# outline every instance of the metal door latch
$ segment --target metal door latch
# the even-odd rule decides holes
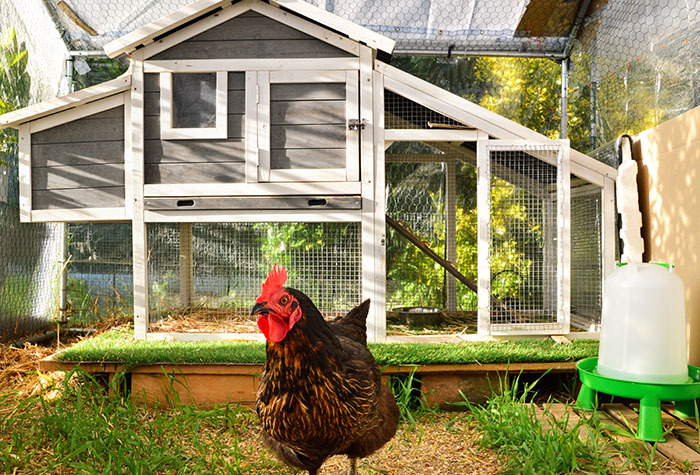
[[[349,120],[348,121],[348,129],[351,130],[358,130],[363,129],[365,128],[366,120],[364,119],[358,120],[360,119],[351,119]]]

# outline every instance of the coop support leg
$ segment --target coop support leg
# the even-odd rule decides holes
[[[664,442],[662,420],[660,404],[660,399],[653,397],[645,397],[640,400],[639,419],[637,435],[637,439],[653,442]]]

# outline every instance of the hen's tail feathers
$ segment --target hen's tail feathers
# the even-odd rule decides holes
[[[370,305],[370,299],[367,299],[359,305],[348,312],[345,316],[341,316],[336,318],[330,322],[330,326],[336,335],[348,338],[366,346],[367,336],[367,331],[366,322]]]

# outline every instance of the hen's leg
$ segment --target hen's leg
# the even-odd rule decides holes
[[[357,471],[356,472],[356,467],[357,459],[352,457],[349,457],[350,464],[349,468],[348,475],[356,475]]]

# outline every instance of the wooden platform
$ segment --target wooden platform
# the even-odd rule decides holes
[[[175,400],[188,404],[207,406],[230,403],[253,404],[262,364],[174,364],[158,363],[130,366],[114,362],[62,362],[51,357],[40,361],[39,366],[40,371],[70,371],[77,367],[86,372],[98,375],[109,381],[118,373],[127,372],[132,396],[137,400],[164,406]],[[389,378],[412,375],[420,381],[420,387],[429,405],[437,405],[447,409],[454,408],[453,403],[463,401],[461,393],[466,394],[472,403],[484,403],[503,383],[506,387],[511,377],[523,374],[561,373],[575,375],[575,362],[546,363],[400,365],[381,366],[383,379],[386,383]]]
[[[698,431],[697,422],[693,419],[681,419],[673,415],[673,404],[662,406],[662,419],[666,442],[660,443],[647,443],[634,438],[638,421],[638,404],[624,404],[620,403],[602,404],[596,413],[575,410],[571,405],[558,404],[535,404],[535,412],[546,428],[555,423],[566,424],[566,428],[570,430],[576,427],[582,420],[589,423],[580,426],[579,438],[590,438],[596,431],[591,429],[595,423],[594,419],[598,416],[601,430],[600,434],[599,445],[612,461],[627,473],[637,474],[646,473],[673,474],[690,473],[700,473],[700,454],[698,450]],[[632,454],[637,453],[643,458],[656,461],[655,467],[650,473],[645,469],[625,466],[629,463],[629,456],[614,448],[611,441],[625,444]]]

